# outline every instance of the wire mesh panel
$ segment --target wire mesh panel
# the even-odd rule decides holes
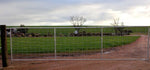
[[[76,32],[77,31],[73,28],[62,28],[64,29],[59,28],[56,30],[57,36],[57,54],[58,52],[57,56],[62,56],[57,59],[63,59],[61,58],[66,59],[100,59],[100,54],[98,54],[102,51],[100,49],[101,47],[101,28],[80,28],[80,30]],[[94,55],[96,56],[91,56]]]
[[[34,58],[38,59],[45,58],[43,59],[52,58],[54,57],[54,29],[29,29],[31,28],[26,29],[18,28],[16,33],[12,33],[11,37],[12,39],[12,47],[13,47],[12,49],[13,59],[36,59]]]
[[[149,39],[148,32],[148,27],[75,27],[77,28],[71,27],[34,27],[22,28],[18,27],[20,28],[11,28],[10,37],[10,47],[11,47],[10,51],[11,55],[11,59],[16,60],[130,60],[147,59],[149,56],[148,51],[149,53],[149,47],[148,43]]]

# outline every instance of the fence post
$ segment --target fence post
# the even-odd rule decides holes
[[[2,65],[3,67],[7,67],[8,65],[8,56],[7,43],[7,38],[6,29],[6,25],[1,25],[1,45],[2,59]]]

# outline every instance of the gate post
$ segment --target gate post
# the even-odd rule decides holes
[[[6,25],[1,25],[1,46],[2,60],[2,66],[4,67],[8,67],[8,56],[7,43],[7,38],[6,29]]]

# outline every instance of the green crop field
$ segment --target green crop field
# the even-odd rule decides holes
[[[72,52],[81,51],[96,50],[100,49],[101,45],[101,37],[97,36],[89,36],[77,37],[73,37],[67,36],[65,37],[57,36],[61,34],[65,35],[69,35],[69,34],[74,32],[76,30],[73,28],[58,28],[57,30],[56,28],[57,41],[56,48],[57,46],[57,51],[58,53],[65,52]],[[13,54],[14,53],[54,53],[54,37],[12,37]],[[104,36],[103,42],[104,48],[109,48],[123,45],[128,44],[134,42],[137,38],[138,40],[139,36]],[[123,29],[130,30],[134,33],[131,34],[136,34],[140,33],[143,34],[147,34],[148,28],[146,27],[127,27]],[[54,33],[54,29],[28,29],[28,33],[40,33],[42,35],[47,35],[49,33],[53,35]],[[84,28],[80,29],[80,32],[85,31],[87,33],[99,33],[101,32],[101,28]],[[112,28],[103,28],[103,33],[115,33],[113,26]],[[8,50],[10,55],[10,40],[8,37],[7,41],[8,45]],[[62,27],[60,26],[43,26],[46,27]],[[40,26],[29,26],[32,27],[42,27]],[[65,27],[71,27],[69,26],[62,26]],[[88,27],[90,26],[85,26]]]
[[[13,49],[13,53],[54,53],[54,38],[52,37],[13,37],[12,39]],[[63,52],[72,52],[81,51],[96,50],[100,49],[101,45],[101,37],[97,36],[89,36],[84,37],[57,37],[56,42],[57,42],[56,47],[57,47],[57,51],[58,53]],[[104,48],[109,48],[123,45],[128,44],[133,42],[141,36],[104,36],[103,38],[103,42]],[[8,45],[8,50],[10,55],[10,40],[8,37],[7,41]]]

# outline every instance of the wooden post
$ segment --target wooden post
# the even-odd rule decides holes
[[[7,67],[8,65],[8,56],[7,43],[7,38],[6,29],[6,25],[1,25],[1,46],[2,60],[2,65],[3,67]]]

